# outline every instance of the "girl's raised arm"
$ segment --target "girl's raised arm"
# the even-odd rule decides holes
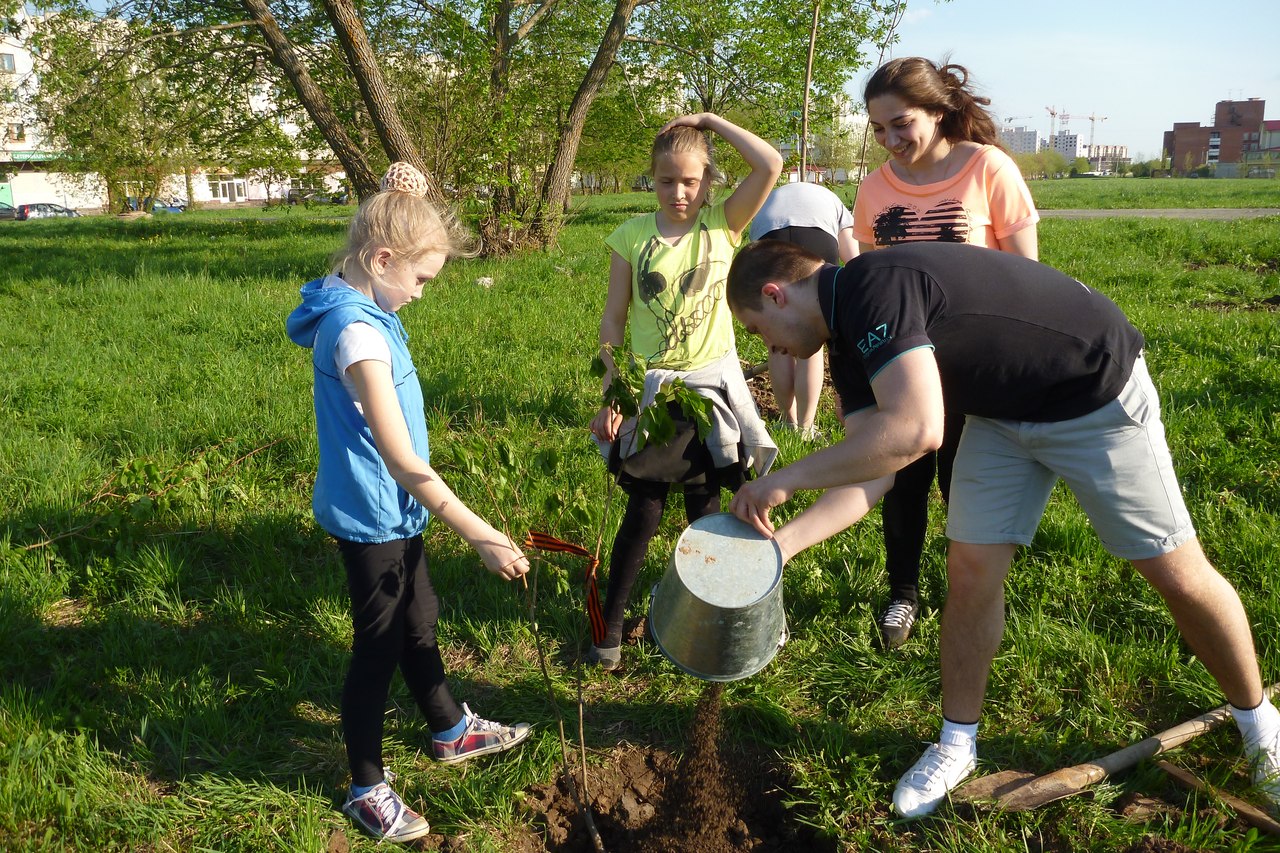
[[[783,163],[782,155],[770,144],[752,133],[713,113],[700,113],[671,119],[660,132],[680,124],[715,132],[731,144],[751,167],[751,172],[738,186],[725,202],[726,221],[736,241],[758,211],[777,182]]]

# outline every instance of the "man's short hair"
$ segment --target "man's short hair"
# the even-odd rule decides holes
[[[727,277],[727,298],[732,311],[747,310],[758,312],[762,309],[761,287],[770,282],[790,284],[807,278],[823,265],[823,259],[809,251],[790,242],[764,239],[754,242],[743,248],[734,259]]]

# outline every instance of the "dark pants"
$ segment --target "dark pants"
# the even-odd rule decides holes
[[[621,645],[625,609],[633,586],[643,565],[649,543],[658,529],[672,483],[623,478],[618,483],[628,496],[628,503],[611,552],[608,583],[604,613],[607,634],[599,647],[610,648]],[[741,468],[734,467],[709,471],[705,483],[684,485],[686,517],[690,523],[706,515],[720,511],[720,494],[722,486],[734,491],[741,485],[743,478]]]
[[[944,502],[948,500],[953,465],[964,422],[963,414],[954,415],[947,413],[943,443],[936,453],[929,453],[897,472],[893,487],[884,497],[882,507],[883,531],[891,599],[904,599],[918,603],[921,562],[928,522],[928,504],[935,472]]]
[[[352,655],[342,694],[341,723],[354,785],[373,785],[383,778],[381,746],[385,708],[392,677],[398,666],[414,699],[433,732],[448,730],[461,721],[463,714],[448,688],[435,633],[440,604],[430,582],[422,537],[418,536],[373,545],[337,539],[346,570],[351,601],[354,632]]]

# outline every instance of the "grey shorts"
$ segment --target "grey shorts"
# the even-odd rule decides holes
[[[1196,536],[1176,479],[1161,420],[1158,396],[1141,356],[1119,397],[1091,414],[1061,422],[1039,423],[968,417],[955,460],[948,511],[947,536],[954,541],[972,544],[1031,544],[1055,483],[1060,476],[1071,490],[1109,553],[1127,560],[1149,559],[1170,552]]]

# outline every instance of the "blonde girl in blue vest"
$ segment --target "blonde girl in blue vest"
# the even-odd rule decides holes
[[[397,310],[422,296],[423,288],[467,241],[465,231],[425,199],[426,178],[409,164],[397,163],[386,173],[380,192],[363,203],[351,222],[346,248],[335,257],[333,272],[302,287],[302,303],[287,319],[289,338],[312,352],[315,408],[320,456],[312,506],[318,523],[335,538],[347,575],[354,631],[352,654],[342,694],[341,719],[353,782],[342,809],[374,838],[409,842],[430,832],[427,820],[406,806],[390,785],[395,776],[384,769],[381,752],[383,720],[391,679],[398,668],[432,732],[434,758],[449,763],[511,748],[529,736],[529,724],[509,726],[482,719],[455,701],[448,687],[436,636],[439,602],[430,580],[422,533],[430,516],[435,516],[475,549],[488,570],[509,581],[528,572],[528,561],[513,541],[463,504],[430,466],[422,392]]]

